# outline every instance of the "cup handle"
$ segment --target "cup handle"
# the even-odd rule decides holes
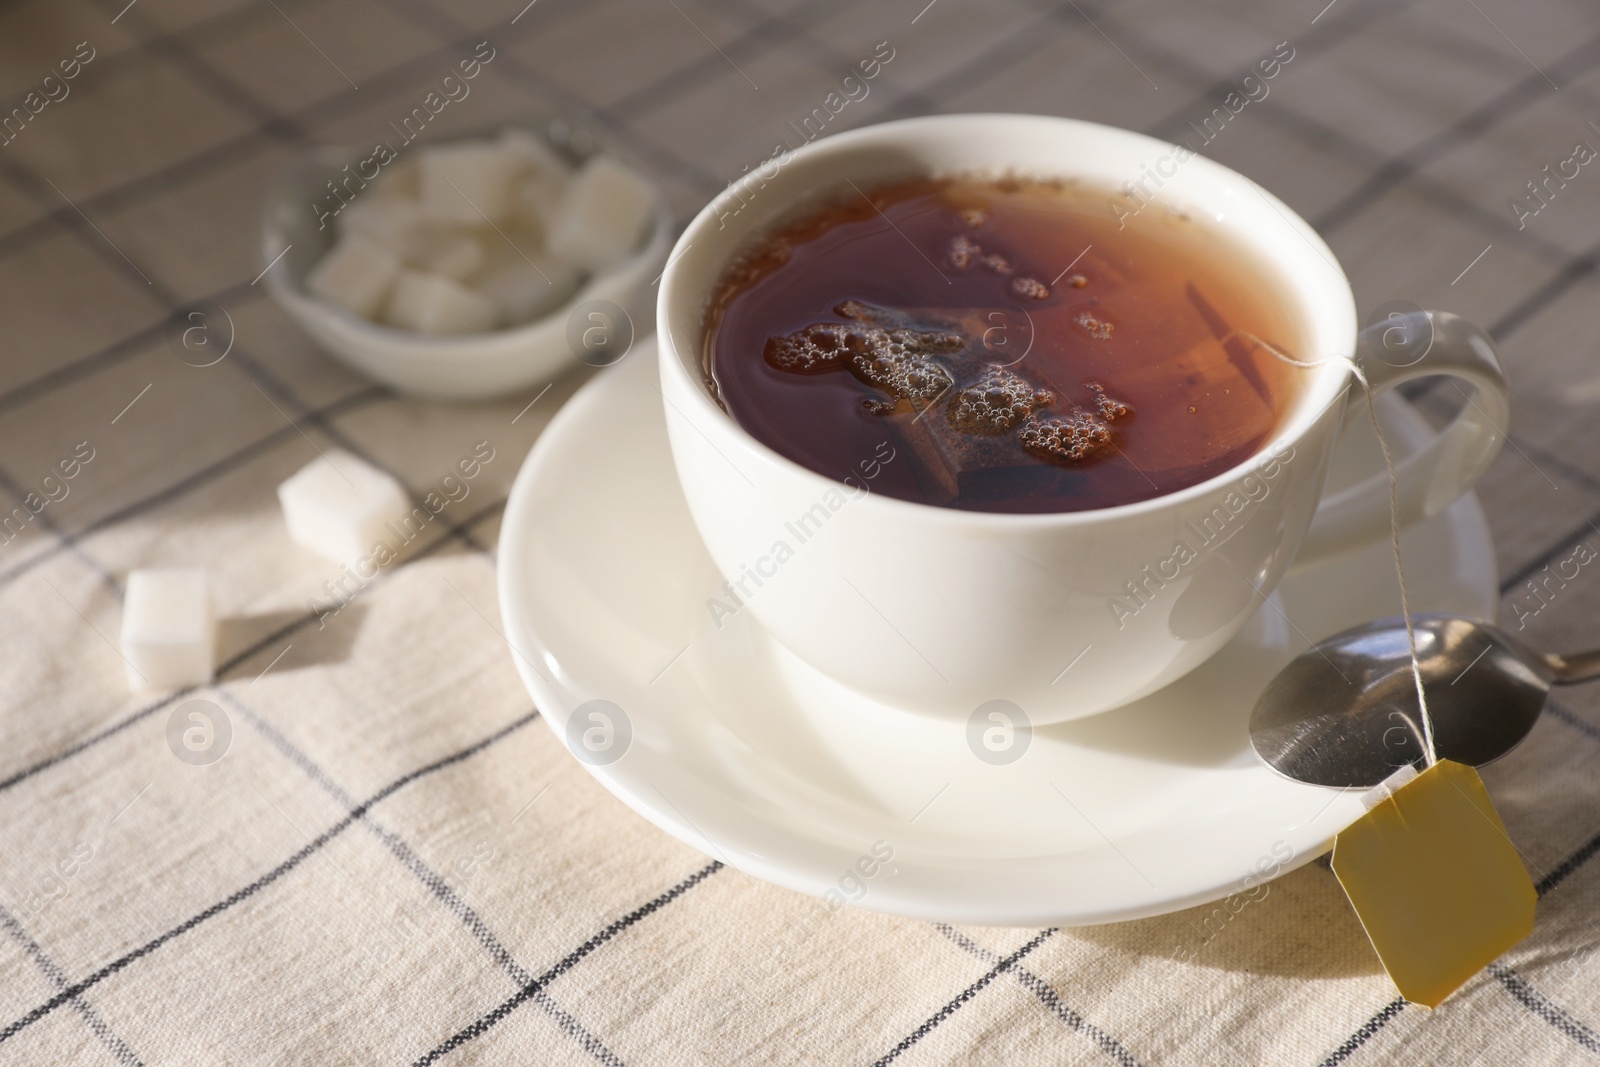
[[[1401,527],[1437,514],[1471,488],[1489,467],[1503,445],[1510,414],[1508,386],[1491,338],[1480,326],[1449,312],[1399,312],[1360,331],[1355,358],[1376,396],[1414,379],[1441,374],[1461,379],[1472,387],[1467,403],[1448,426],[1419,451],[1396,465],[1396,496]],[[1381,472],[1367,480],[1323,498],[1292,566],[1297,568],[1389,536],[1391,519],[1387,472]],[[1352,380],[1343,431],[1348,431],[1357,416],[1365,423],[1369,418],[1359,384]]]

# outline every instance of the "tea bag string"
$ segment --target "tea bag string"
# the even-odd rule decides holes
[[[1355,359],[1349,356],[1331,356],[1313,360],[1301,360],[1291,356],[1248,331],[1234,329],[1223,342],[1239,337],[1265,349],[1281,361],[1299,368],[1311,369],[1330,363],[1344,363],[1361,386],[1365,395],[1371,423],[1379,444],[1386,468],[1391,526],[1391,546],[1398,583],[1415,687],[1421,716],[1426,765],[1432,767],[1437,761],[1432,723],[1427,706],[1402,561],[1396,469],[1391,452],[1377,416],[1374,393],[1368,379]]]

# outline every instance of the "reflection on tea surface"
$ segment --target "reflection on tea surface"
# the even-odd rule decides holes
[[[718,399],[743,428],[782,454],[822,474],[842,479],[888,435],[907,458],[873,487],[901,499],[965,509],[1006,512],[1076,511],[1132,502],[1183,489],[1232,467],[1261,448],[1295,399],[1302,371],[1272,355],[1266,344],[1298,357],[1302,339],[1289,302],[1253,256],[1206,221],[1167,211],[1145,212],[1120,227],[1106,191],[1066,182],[917,179],[841,196],[755,241],[724,276],[711,304],[706,362]]]

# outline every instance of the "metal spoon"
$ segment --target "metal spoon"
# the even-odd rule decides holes
[[[1262,760],[1279,773],[1302,782],[1337,787],[1373,787],[1406,764],[1425,765],[1425,745],[1404,621],[1397,617],[1365,624],[1328,638],[1295,658],[1269,683],[1253,710],[1249,726],[1252,744]],[[1477,766],[1506,754],[1526,736],[1540,716],[1549,687],[1600,678],[1600,650],[1571,656],[1537,653],[1497,626],[1457,616],[1428,614],[1413,616],[1418,655],[1437,756]]]

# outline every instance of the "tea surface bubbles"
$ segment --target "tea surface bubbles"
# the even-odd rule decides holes
[[[1214,224],[1151,204],[1131,217],[1111,210],[1112,193],[1064,182],[917,179],[861,191],[848,187],[835,199],[756,239],[721,280],[710,307],[705,367],[718,400],[748,432],[786,457],[840,481],[873,462],[872,490],[920,503],[994,512],[1057,512],[1109,507],[1170,493],[1223,472],[1261,450],[1296,397],[1303,372],[1272,352],[1301,357],[1302,338],[1291,303],[1262,265]],[[881,461],[886,440],[895,459]]]

